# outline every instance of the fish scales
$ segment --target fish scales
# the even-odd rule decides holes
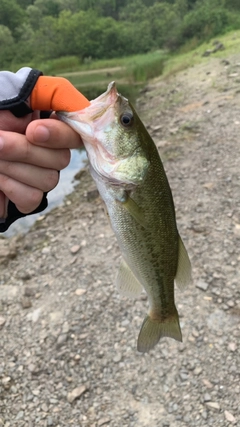
[[[81,135],[89,157],[91,174],[97,185],[100,194],[107,208],[108,214],[123,257],[116,279],[116,283],[119,291],[128,296],[137,296],[141,291],[143,287],[147,293],[150,309],[143,323],[138,339],[138,350],[143,353],[152,349],[163,336],[168,336],[180,341],[182,337],[178,315],[174,300],[174,279],[182,289],[191,281],[191,267],[188,255],[180,237],[177,228],[174,205],[171,190],[157,148],[131,104],[116,91],[115,83],[110,83],[107,92],[91,102],[90,107],[75,113],[58,113],[59,117],[67,123]]]

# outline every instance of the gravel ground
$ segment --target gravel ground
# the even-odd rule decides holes
[[[191,257],[194,282],[185,292],[176,291],[176,301],[179,312],[183,335],[183,344],[165,337],[147,356],[136,351],[137,336],[147,309],[147,300],[144,294],[134,301],[119,297],[113,283],[120,257],[119,250],[93,183],[86,170],[80,174],[80,182],[73,194],[65,200],[65,204],[40,219],[26,235],[0,240],[1,271],[0,276],[0,426],[11,427],[59,426],[90,427],[106,426],[123,427],[240,426],[240,355],[239,351],[240,323],[240,275],[238,266],[240,257],[240,54],[223,60],[209,57],[205,62],[166,80],[157,80],[147,87],[136,105],[160,151],[174,195],[179,229]]]

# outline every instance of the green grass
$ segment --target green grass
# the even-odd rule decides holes
[[[81,65],[78,69],[78,71],[57,73],[60,75],[67,78],[76,88],[84,93],[89,99],[93,99],[105,91],[109,82],[115,80],[119,92],[124,94],[132,102],[134,102],[141,88],[152,78],[158,76],[163,72],[166,55],[161,51],[155,51],[147,54],[115,59],[106,61],[96,61],[92,63]]]
[[[163,72],[163,77],[168,77],[178,72],[193,66],[202,62],[208,62],[210,58],[224,58],[229,55],[236,54],[240,52],[240,30],[232,31],[224,35],[212,39],[208,42],[206,42],[195,48],[191,50],[192,44],[187,44],[184,48],[184,46],[175,54],[170,55],[168,59],[165,63],[165,66]],[[202,57],[203,53],[208,49],[213,48],[213,41],[217,39],[220,42],[225,46],[225,50],[220,50],[208,57]],[[198,42],[194,41],[193,45]]]

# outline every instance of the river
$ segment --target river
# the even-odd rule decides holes
[[[62,204],[66,195],[70,194],[74,189],[74,187],[77,182],[74,177],[85,164],[87,159],[87,156],[85,150],[71,150],[71,159],[70,163],[67,168],[61,171],[60,175],[60,179],[57,187],[52,190],[48,195],[48,207],[43,212],[25,217],[18,220],[12,224],[10,228],[7,232],[3,233],[3,236],[8,237],[15,235],[19,233],[26,233],[29,229],[39,217],[48,212],[54,208]]]

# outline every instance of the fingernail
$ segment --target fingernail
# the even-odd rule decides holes
[[[35,139],[39,142],[46,142],[48,141],[50,137],[50,133],[48,128],[42,125],[39,125],[35,130],[34,135]]]
[[[4,140],[1,136],[0,139],[0,151],[4,146]]]

